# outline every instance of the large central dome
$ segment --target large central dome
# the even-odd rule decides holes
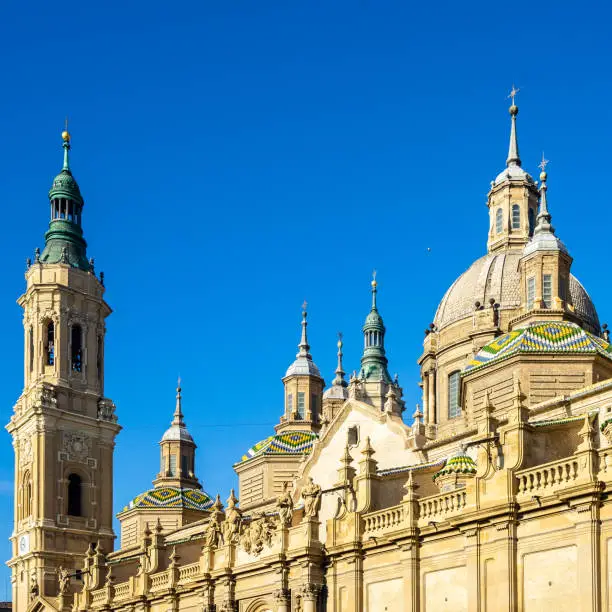
[[[448,289],[438,307],[433,322],[439,330],[461,320],[473,316],[476,301],[487,307],[491,298],[498,302],[501,310],[518,309],[521,304],[521,292],[519,262],[522,255],[522,250],[510,250],[501,252],[488,254],[475,261]],[[600,328],[597,312],[589,295],[575,276],[570,275],[569,283],[570,299],[576,314],[593,332],[598,333]]]

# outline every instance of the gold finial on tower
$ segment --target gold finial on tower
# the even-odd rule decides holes
[[[64,142],[69,143],[71,138],[70,134],[68,130],[68,117],[66,117],[65,120],[65,128],[61,135]]]
[[[371,282],[371,286],[374,288],[378,287],[377,286],[377,281],[376,279],[377,273],[376,269],[374,269],[372,275],[373,279]]]

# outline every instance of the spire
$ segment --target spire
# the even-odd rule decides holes
[[[310,347],[307,336],[307,303],[305,300],[302,305],[302,319],[301,326],[302,326],[300,342],[298,346],[299,350],[296,355],[296,359],[286,372],[285,376],[296,375],[312,375],[320,377],[320,373],[313,361],[310,352]]]
[[[337,342],[338,351],[337,356],[338,360],[337,367],[335,371],[336,376],[333,382],[334,386],[339,386],[346,387],[347,383],[344,379],[345,373],[343,369],[343,361],[342,363],[343,353],[342,349],[343,347],[343,336],[340,331],[338,334],[338,344]]]
[[[543,152],[542,156],[542,160],[539,165],[541,171],[540,178],[541,182],[540,193],[540,211],[537,217],[537,221],[534,234],[549,233],[554,234],[555,231],[551,224],[551,216],[548,210],[547,199],[547,176],[546,167],[550,160],[546,160]]]
[[[176,405],[173,417],[172,424],[181,427],[185,427],[182,410],[182,397],[181,380],[179,375],[176,391]]]
[[[377,311],[377,284],[376,277],[377,273],[376,270],[373,270],[373,278],[371,282],[372,300],[372,311]]]
[[[301,339],[299,345],[298,344],[299,351],[296,356],[298,358],[303,357],[311,360],[311,356],[309,353],[310,347],[308,343],[307,336],[307,303],[305,300],[302,305],[302,318],[301,327],[302,325]]]
[[[506,163],[508,167],[513,166],[521,166],[521,160],[520,160],[518,143],[516,125],[516,118],[518,114],[518,107],[515,103],[515,97],[520,90],[513,85],[512,89],[508,97],[512,102],[509,110],[511,117],[511,127],[509,149]]]
[[[65,123],[65,129],[62,133],[63,146],[64,152],[64,157],[63,166],[62,170],[70,172],[69,160],[70,142],[71,137],[68,128],[68,118],[66,118]]]

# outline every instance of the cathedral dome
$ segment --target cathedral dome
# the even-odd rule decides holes
[[[449,288],[438,306],[434,320],[435,327],[440,330],[456,322],[472,316],[477,302],[486,307],[492,298],[500,305],[500,310],[518,309],[521,304],[521,294],[519,262],[523,254],[522,250],[509,250],[500,252],[487,254],[474,262]],[[589,327],[599,332],[599,319],[591,298],[576,277],[570,274],[569,288],[571,300],[577,316]]]
[[[79,187],[70,169],[64,168],[54,179],[49,194],[49,199],[60,198],[66,198],[78,202],[82,206],[84,203]]]

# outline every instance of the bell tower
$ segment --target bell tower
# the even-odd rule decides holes
[[[113,463],[114,440],[119,430],[113,402],[104,396],[104,358],[105,320],[111,310],[104,300],[103,276],[96,277],[93,260],[88,261],[81,223],[84,202],[69,164],[70,134],[65,130],[62,135],[64,153],[63,168],[54,180],[49,194],[51,217],[42,254],[36,249],[34,262],[28,261],[25,293],[17,300],[24,312],[24,389],[16,404],[7,428],[12,437],[15,455],[15,493],[11,559],[13,602],[14,609],[24,610],[36,596],[55,596],[58,590],[57,571],[61,567],[72,573],[80,567],[90,542],[98,542],[105,551],[112,550],[115,536],[112,529]]]

